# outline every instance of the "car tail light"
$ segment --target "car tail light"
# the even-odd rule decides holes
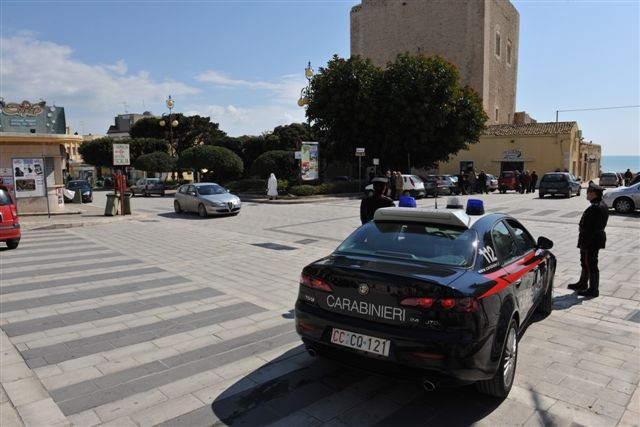
[[[468,297],[460,298],[442,298],[440,299],[424,297],[418,298],[411,297],[403,299],[399,305],[416,307],[422,309],[432,309],[449,310],[461,312],[475,312],[478,307],[477,299]]]
[[[300,284],[310,288],[327,292],[333,292],[333,290],[329,283],[320,279],[307,275],[301,273],[300,280]]]

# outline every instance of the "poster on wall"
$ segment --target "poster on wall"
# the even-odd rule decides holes
[[[42,197],[46,196],[46,189],[44,179],[44,158],[14,158],[12,161],[13,170],[14,188],[16,198]]]
[[[300,164],[301,170],[301,177],[303,181],[310,181],[319,179],[318,166],[318,142],[307,142],[303,141],[301,147],[301,160]]]

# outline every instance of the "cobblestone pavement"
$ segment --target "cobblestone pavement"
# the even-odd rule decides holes
[[[521,340],[515,385],[507,399],[497,400],[480,395],[472,386],[425,392],[416,380],[380,376],[308,356],[294,331],[292,310],[297,294],[298,275],[305,264],[328,253],[358,225],[358,199],[327,198],[306,202],[246,200],[240,216],[206,219],[172,213],[171,198],[137,198],[132,201],[134,216],[103,217],[100,202],[82,207],[80,214],[57,217],[23,217],[24,234],[18,250],[0,250],[0,426],[206,426],[210,425],[341,426],[521,425],[594,426],[631,426],[640,424],[640,216],[610,216],[607,248],[601,252],[601,297],[594,299],[579,299],[565,287],[578,276],[577,222],[587,202],[584,198],[536,200],[533,195],[483,195],[488,211],[508,212],[521,219],[534,234],[552,238],[558,262],[553,314],[530,324]],[[422,199],[418,206],[445,205],[444,199]]]

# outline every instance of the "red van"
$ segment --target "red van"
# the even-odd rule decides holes
[[[16,205],[8,189],[4,186],[0,186],[0,241],[5,242],[9,249],[13,249],[17,248],[21,237],[21,230]]]

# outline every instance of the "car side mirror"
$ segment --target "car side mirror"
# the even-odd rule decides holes
[[[189,191],[188,194],[192,196],[196,196],[196,192],[194,191]]]
[[[553,246],[553,242],[549,239],[545,237],[541,236],[539,236],[537,242],[537,247],[540,249],[545,249],[547,250],[552,248]]]

